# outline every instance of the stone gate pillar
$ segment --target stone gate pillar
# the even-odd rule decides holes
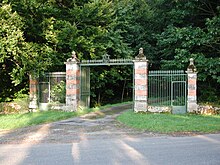
[[[193,59],[191,57],[190,62],[190,63],[188,67],[186,72],[188,77],[188,87],[187,104],[187,112],[191,112],[196,111],[198,107],[197,102],[197,74],[196,67],[195,67]]]
[[[79,107],[80,95],[80,70],[79,61],[76,56],[75,52],[73,50],[72,54],[72,58],[69,58],[66,63],[65,61],[66,67],[66,110],[69,111],[77,111],[78,107]]]
[[[147,105],[148,81],[148,61],[145,56],[143,52],[143,48],[141,48],[140,47],[138,56],[135,57],[134,64],[134,111],[136,112],[143,111],[147,111]]]
[[[29,111],[32,112],[36,112],[38,108],[38,81],[36,77],[30,74],[29,77]]]

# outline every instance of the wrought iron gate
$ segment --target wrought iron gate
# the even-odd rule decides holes
[[[54,105],[58,105],[65,104],[66,90],[66,72],[51,72],[49,73],[45,73],[45,74],[40,76],[39,81],[39,99],[38,97],[39,103],[39,108],[42,110],[48,110],[52,104]]]
[[[81,67],[81,92],[80,105],[84,107],[88,107],[89,109],[90,105],[90,68],[88,67]]]
[[[168,109],[166,111],[172,111],[172,113],[186,113],[186,74],[181,70],[177,70],[175,71],[151,71],[149,72],[148,83],[148,104],[151,109],[152,109],[157,106],[158,111],[163,111],[164,111],[164,109]],[[160,110],[160,108],[164,108],[163,109],[163,110]]]
[[[108,54],[104,54],[102,59],[98,60],[82,60],[80,64],[80,70],[81,75],[80,82],[81,85],[80,90],[80,104],[81,106],[89,108],[90,106],[90,67],[95,66],[106,66],[123,65],[133,65],[133,60],[131,59],[110,59],[110,57]]]

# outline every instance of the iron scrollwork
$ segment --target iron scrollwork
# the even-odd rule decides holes
[[[102,59],[104,63],[109,63],[110,61],[110,55],[106,54],[102,56],[104,58]]]

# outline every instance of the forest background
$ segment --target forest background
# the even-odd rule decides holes
[[[104,54],[109,54],[111,59],[118,58],[134,58],[138,53],[139,48],[143,47],[146,56],[150,63],[149,70],[162,69],[170,69],[174,70],[181,69],[186,70],[189,63],[189,58],[194,58],[198,73],[198,98],[200,102],[211,102],[220,103],[220,0],[103,0],[3,0],[0,3],[0,73],[1,80],[0,87],[0,102],[11,101],[18,97],[23,97],[28,94],[29,84],[29,74],[40,74],[44,72],[59,71],[65,71],[65,67],[64,63],[71,55],[71,51],[76,50],[79,60],[97,59],[101,59]],[[99,105],[111,102],[123,101],[130,98],[132,94],[132,68],[119,66],[115,67],[100,67],[92,68],[91,75],[91,95],[93,105]]]

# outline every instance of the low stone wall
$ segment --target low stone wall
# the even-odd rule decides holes
[[[148,106],[148,112],[159,113],[165,112],[168,113],[166,112],[171,113],[172,109],[171,107],[167,106]]]
[[[60,104],[50,103],[40,103],[39,106],[40,111],[56,110],[66,110],[66,105],[65,104],[61,104],[60,102]]]
[[[50,110],[65,110],[66,105],[64,104],[53,104],[55,105],[52,104],[50,108],[52,109]]]
[[[200,114],[211,115],[217,114],[220,114],[220,107],[216,107],[211,105],[199,105],[197,110],[192,113]]]

